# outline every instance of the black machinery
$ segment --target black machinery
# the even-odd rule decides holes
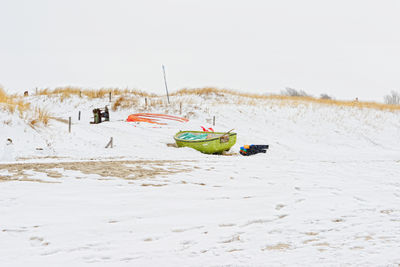
[[[97,124],[102,122],[102,118],[104,118],[103,122],[104,121],[109,121],[110,117],[109,115],[109,111],[107,106],[106,105],[104,109],[100,108],[97,108],[93,109],[94,121],[89,123],[93,124]]]

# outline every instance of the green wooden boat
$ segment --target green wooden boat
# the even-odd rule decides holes
[[[220,154],[224,151],[228,151],[236,142],[237,133],[229,132],[214,132],[192,131],[181,131],[175,134],[174,138],[178,147],[190,147],[199,151],[203,153],[210,154]]]

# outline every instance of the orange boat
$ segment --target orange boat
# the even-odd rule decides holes
[[[171,120],[181,122],[188,122],[189,120],[185,118],[175,116],[171,115],[162,114],[146,113],[136,113],[138,114],[133,114],[129,115],[126,121],[129,122],[144,122],[156,124],[161,125],[167,125],[167,123],[159,121],[162,120]]]

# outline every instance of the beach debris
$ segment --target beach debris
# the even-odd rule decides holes
[[[14,161],[15,159],[14,150],[14,146],[13,142],[11,138],[7,138],[5,144],[5,145],[3,149],[3,155],[0,154],[0,161]]]
[[[257,145],[251,144],[253,145],[245,145],[241,147],[240,148],[240,154],[244,156],[248,156],[260,153],[266,153],[266,151],[269,147],[269,145]]]

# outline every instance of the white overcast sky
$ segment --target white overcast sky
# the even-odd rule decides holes
[[[88,88],[115,87],[139,89],[160,94],[165,93],[161,65],[166,65],[168,85],[171,91],[186,87],[190,88],[210,86],[260,93],[278,93],[286,87],[301,89],[315,96],[326,93],[340,99],[354,99],[382,101],[384,95],[393,90],[400,91],[400,0],[334,0],[330,1],[318,0],[248,0],[244,1],[224,0],[142,0],[0,0],[0,84],[9,92],[70,85]]]

